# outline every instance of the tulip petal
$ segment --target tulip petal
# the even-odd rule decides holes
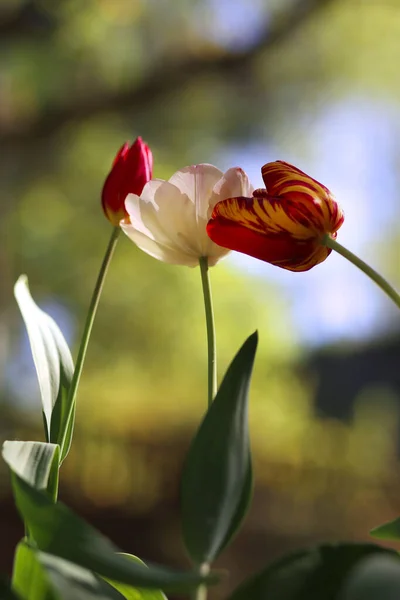
[[[182,208],[181,195],[175,186],[162,180],[153,180],[147,183],[140,198],[132,193],[126,197],[125,205],[131,224],[141,233],[163,245],[163,247],[178,250],[185,254],[191,255],[193,251],[191,244],[185,240],[185,236],[180,234],[181,228],[184,232],[186,228],[185,218]],[[193,221],[194,208],[190,203],[186,203],[186,208],[192,212],[191,218]]]
[[[222,200],[236,196],[250,196],[254,189],[248,178],[247,174],[240,167],[235,167],[227,170],[214,186],[208,205],[207,217],[209,219],[216,204]],[[207,237],[206,223],[204,223],[204,233],[205,237],[204,248],[204,255],[208,256],[209,265],[212,266],[230,251],[227,247],[224,251],[222,247],[214,243],[209,236]]]
[[[250,198],[241,197],[225,199],[216,205],[212,214],[212,219],[217,215],[236,222],[240,222],[247,227],[263,234],[289,234],[299,240],[306,240],[320,236],[322,232],[318,228],[313,214],[309,208],[301,203],[296,203],[284,198],[271,197],[264,191],[263,195]],[[256,190],[255,194],[260,194],[262,191]]]
[[[209,266],[213,266],[224,256],[229,253],[229,249],[216,244],[208,237],[206,229],[208,216],[211,207],[219,201],[236,194],[251,194],[253,189],[245,173],[239,168],[229,169],[225,174],[211,164],[201,164],[186,167],[177,172],[167,181],[154,179],[145,185],[140,197],[131,193],[125,199],[125,207],[128,217],[119,222],[123,230],[143,251],[165,262],[190,266],[197,266],[200,257],[207,257]]]
[[[329,189],[296,167],[284,161],[278,160],[264,165],[261,170],[264,183],[268,192],[272,195],[282,195],[286,186],[291,184],[294,181],[302,181],[304,184],[312,186],[316,192],[323,190],[324,193],[330,195]]]
[[[331,192],[325,186],[292,165],[283,161],[275,161],[262,166],[262,176],[269,195],[286,199],[291,202],[297,213],[308,214],[307,220],[315,231],[324,232],[336,231],[343,223],[344,215]]]
[[[121,219],[126,217],[124,203],[126,196],[130,193],[140,194],[145,184],[151,179],[152,173],[152,154],[150,149],[139,136],[131,146],[127,143],[122,146],[115,157],[111,170],[107,177],[102,190],[102,204],[104,212],[106,216],[114,226],[118,226]]]
[[[212,195],[209,204],[208,217],[210,219],[213,208],[220,200],[224,200],[230,198],[243,196],[244,197],[250,197],[252,194],[254,189],[248,178],[247,174],[240,167],[237,167],[228,169],[214,187]]]
[[[198,265],[198,258],[185,256],[184,260],[181,252],[163,244],[142,233],[129,223],[121,221],[120,225],[125,234],[143,251],[149,255],[165,263],[194,267]]]
[[[214,186],[221,180],[223,173],[216,167],[210,164],[205,163],[201,164],[188,166],[176,172],[168,181],[177,187],[181,193],[187,196],[194,204],[196,211],[196,215],[205,220],[208,218],[208,214],[209,200],[213,193]]]
[[[112,167],[114,167],[120,160],[122,158],[129,152],[129,145],[127,142],[123,144],[117,154],[112,164]]]
[[[165,193],[167,187],[160,187],[154,195],[154,199],[159,208],[159,219],[170,238],[177,244],[190,256],[208,256],[210,265],[215,260],[214,265],[220,255],[228,252],[222,252],[220,248],[211,242],[207,235],[206,230],[208,208],[214,187],[222,177],[223,173],[213,165],[207,164],[201,164],[186,167],[175,173],[165,184],[170,186],[171,195]]]
[[[298,271],[304,271],[309,269],[325,259],[331,253],[329,249],[321,245],[318,238],[304,226],[293,221],[291,217],[286,214],[279,200],[267,197],[263,198],[248,198],[241,197],[224,200],[218,203],[214,209],[212,217],[207,226],[207,233],[214,242],[224,247],[246,254],[289,270]]]
[[[196,266],[200,256],[210,256],[209,263],[211,267],[221,256],[227,254],[229,250],[222,249],[211,242],[206,233],[206,220],[200,217],[196,217],[195,204],[173,184],[160,180],[152,180],[145,186],[141,197],[131,194],[126,199],[125,206],[128,213],[130,222],[121,221],[121,226],[124,231],[142,250],[164,262],[189,266]],[[139,235],[134,235],[133,230],[137,231]],[[150,241],[145,241],[144,237]]]

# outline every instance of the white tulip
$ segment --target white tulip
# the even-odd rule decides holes
[[[186,167],[178,171],[167,181],[156,179],[149,181],[144,187],[141,195],[129,194],[125,201],[125,207],[129,216],[121,221],[120,225],[125,234],[144,252],[163,262],[193,267],[198,265],[200,257],[207,257],[209,266],[213,266],[223,257],[229,253],[228,249],[218,246],[207,236],[206,229],[207,222],[216,203],[227,198],[242,196],[248,197],[252,195],[253,189],[245,172],[239,168],[232,168],[224,173],[211,164],[200,164]]]

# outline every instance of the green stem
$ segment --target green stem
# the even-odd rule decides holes
[[[121,230],[119,226],[113,228],[111,236],[102,262],[94,289],[89,307],[83,332],[74,371],[69,390],[68,404],[69,410],[66,422],[68,424],[73,417],[76,396],[82,372],[91,332],[98,306],[108,268],[112,258],[118,239]],[[63,434],[61,445],[61,449],[64,449],[68,427],[66,424]]]
[[[204,585],[199,585],[195,590],[193,596],[193,600],[206,600],[207,598],[207,587]]]
[[[217,370],[216,347],[216,342],[213,307],[212,302],[212,298],[208,268],[208,257],[199,257],[199,261],[204,299],[207,334],[208,356],[208,407],[210,407],[217,391]]]
[[[206,585],[200,584],[194,591],[193,596],[193,600],[207,600],[207,594],[208,590]],[[209,571],[210,571],[210,567],[208,563],[204,563],[200,565],[199,569],[199,573],[202,575],[208,575]]]
[[[327,234],[323,239],[323,244],[334,250],[348,260],[362,271],[382,289],[393,301],[400,309],[400,296],[390,284],[378,273],[362,260],[350,251],[334,240]]]

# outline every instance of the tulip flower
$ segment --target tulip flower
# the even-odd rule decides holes
[[[104,184],[102,192],[102,206],[106,216],[113,226],[111,234],[99,271],[92,295],[81,340],[75,368],[70,384],[66,401],[65,428],[61,435],[60,443],[63,459],[68,451],[68,436],[73,429],[75,414],[76,397],[91,333],[107,272],[113,256],[120,233],[119,222],[127,215],[124,204],[126,196],[131,192],[140,194],[145,184],[152,178],[152,152],[139,136],[131,146],[127,142],[122,146],[115,158],[110,172]]]
[[[110,172],[105,181],[102,192],[102,206],[106,216],[113,226],[110,238],[100,268],[90,303],[78,354],[75,369],[68,393],[68,401],[69,411],[66,422],[73,425],[76,396],[85,359],[92,328],[100,298],[107,272],[113,256],[120,233],[120,221],[127,215],[124,204],[126,196],[132,192],[140,194],[144,186],[152,178],[152,152],[139,136],[131,146],[127,143],[122,146],[115,158]],[[66,427],[61,447],[65,444],[68,429]]]
[[[230,251],[212,242],[206,232],[206,226],[212,210],[219,201],[238,195],[250,195],[253,190],[246,174],[240,168],[233,168],[224,173],[211,164],[199,164],[186,167],[178,171],[167,181],[156,178],[145,185],[141,194],[129,194],[124,205],[128,215],[120,224],[123,231],[144,252],[163,262],[193,267],[198,265],[200,257],[207,257],[208,266],[214,265]]]
[[[131,146],[127,143],[122,146],[115,158],[110,172],[104,184],[102,194],[102,204],[105,215],[114,226],[118,226],[121,220],[127,216],[125,208],[125,199],[129,193],[141,195],[144,185],[152,178],[152,169],[153,163],[152,152],[139,136]]]
[[[277,161],[263,165],[262,174],[266,189],[254,190],[252,197],[240,196],[232,197],[219,202],[215,207],[207,226],[207,233],[212,240],[223,247],[238,251],[291,271],[306,271],[325,260],[332,250],[324,242],[327,234],[332,240],[336,239],[337,231],[343,223],[344,215],[331,192],[320,183],[292,165],[282,161]]]
[[[141,195],[129,194],[124,205],[129,216],[120,222],[120,227],[126,234],[141,250],[163,262],[192,267],[199,265],[203,291],[207,331],[208,361],[208,406],[216,395],[217,384],[217,369],[215,331],[209,273],[209,267],[214,265],[230,251],[212,242],[206,232],[206,225],[212,211],[217,202],[233,196],[250,195],[253,190],[246,174],[239,168],[232,168],[224,173],[211,164],[200,164],[186,167],[178,171],[167,181],[156,179],[149,182],[144,186]]]

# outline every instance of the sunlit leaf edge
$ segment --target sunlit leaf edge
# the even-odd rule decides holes
[[[119,549],[109,540],[60,502],[53,504],[46,494],[36,490],[12,471],[12,481],[17,507],[22,517],[27,524],[39,549],[79,565],[100,575],[135,587],[170,590],[179,593],[194,589],[200,584],[212,585],[220,579],[214,574],[205,577],[195,571],[181,572],[164,567],[148,564],[146,568],[136,564],[117,553]]]

